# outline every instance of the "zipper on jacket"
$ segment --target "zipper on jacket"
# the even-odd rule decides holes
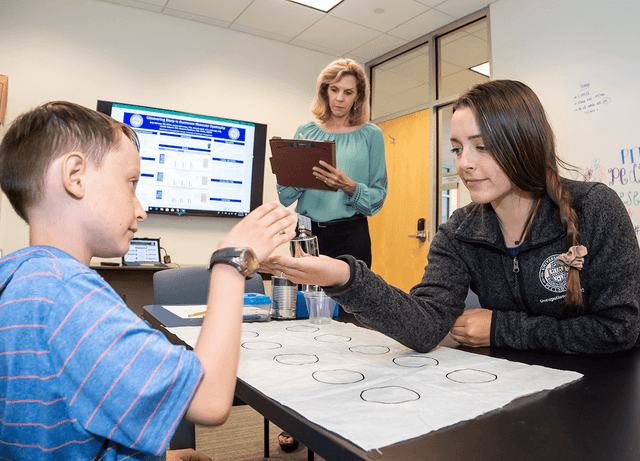
[[[524,288],[525,286],[522,273],[520,271],[518,258],[518,254],[513,258],[513,262],[514,284],[515,289],[520,295],[521,301],[525,307],[525,311],[527,308],[527,301],[526,303],[527,297]]]
[[[513,270],[512,268],[514,275],[514,287],[516,292],[520,292],[519,288],[518,279],[518,275],[520,271],[519,267],[519,263],[516,255],[513,259]]]

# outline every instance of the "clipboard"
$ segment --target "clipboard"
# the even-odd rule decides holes
[[[272,172],[276,175],[277,183],[282,186],[303,188],[332,191],[339,190],[329,186],[314,176],[312,168],[319,165],[319,161],[322,160],[336,168],[335,141],[316,141],[301,139],[289,139],[274,137],[269,140],[272,156],[270,160]]]

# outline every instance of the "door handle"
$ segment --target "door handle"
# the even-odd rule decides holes
[[[425,220],[424,218],[420,218],[417,222],[417,233],[414,235],[409,235],[409,238],[416,238],[421,241],[420,242],[424,243],[426,240],[425,224]]]

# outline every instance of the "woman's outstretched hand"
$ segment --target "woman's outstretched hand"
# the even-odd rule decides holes
[[[349,281],[350,275],[350,266],[346,262],[321,255],[317,257],[305,254],[303,257],[296,257],[277,255],[272,256],[268,258],[260,264],[260,271],[269,273],[276,276],[282,276],[295,283],[316,285],[327,287],[341,287]]]

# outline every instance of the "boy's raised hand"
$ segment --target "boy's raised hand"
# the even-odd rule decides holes
[[[256,254],[259,261],[263,261],[279,246],[295,237],[295,228],[283,233],[288,227],[295,225],[296,219],[291,210],[283,207],[277,202],[270,202],[257,208],[235,225],[223,240],[219,243],[219,248],[236,247],[250,247]]]

